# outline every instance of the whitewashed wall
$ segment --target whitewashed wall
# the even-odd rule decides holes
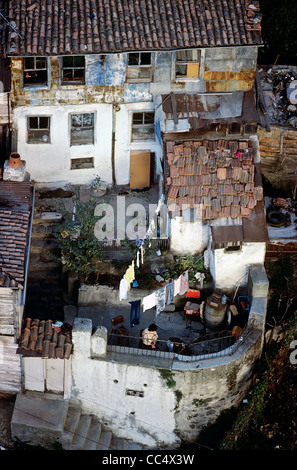
[[[203,252],[207,247],[209,239],[210,233],[210,229],[208,224],[203,224],[201,220],[190,222],[185,222],[182,217],[176,217],[170,220],[170,230],[171,244],[170,248],[172,253],[181,255],[192,254],[196,252]]]
[[[161,175],[161,147],[157,140],[152,141],[132,143],[130,138],[131,134],[132,111],[154,110],[151,102],[140,102],[120,106],[118,111],[113,114],[113,104],[102,103],[66,106],[45,106],[19,107],[14,110],[13,117],[14,127],[17,132],[17,147],[22,159],[26,161],[27,170],[30,174],[32,180],[38,183],[53,183],[57,185],[71,183],[83,184],[90,183],[99,174],[102,180],[112,185],[112,139],[113,129],[115,129],[115,165],[116,183],[120,185],[129,184],[130,178],[130,150],[149,150],[156,153],[156,173]],[[95,113],[94,145],[78,145],[70,146],[70,128],[69,113],[88,113]],[[27,116],[51,116],[51,143],[33,144],[27,143]],[[71,158],[94,157],[94,168],[71,170]]]
[[[227,293],[232,293],[239,283],[243,286],[247,284],[249,268],[254,265],[263,266],[264,264],[266,249],[266,242],[260,242],[256,243],[243,243],[240,251],[227,252],[223,249],[210,250],[210,246],[207,251],[209,266],[210,271],[214,280],[215,287],[223,290]]]

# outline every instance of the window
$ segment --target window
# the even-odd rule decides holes
[[[155,135],[154,116],[154,112],[134,112],[132,118],[132,141],[139,140],[150,140],[154,139]]]
[[[23,82],[24,86],[37,85],[47,85],[48,79],[48,74],[47,57],[28,57],[24,59],[24,71]]]
[[[151,80],[151,53],[128,53],[128,57],[127,80],[131,82],[135,81],[136,82],[147,82]]]
[[[85,56],[66,56],[62,58],[62,84],[85,84]]]
[[[94,144],[94,113],[86,113],[84,114],[71,114],[71,145]]]
[[[94,168],[94,161],[93,157],[86,157],[82,158],[79,158],[71,159],[71,170],[80,169]]]
[[[28,143],[50,143],[50,117],[44,116],[33,116],[28,118],[27,125],[28,129],[27,140]]]
[[[199,74],[200,52],[197,50],[186,50],[182,51],[176,51],[176,59],[175,70],[176,78],[191,79],[195,78],[197,79],[199,78]]]

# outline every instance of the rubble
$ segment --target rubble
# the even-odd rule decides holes
[[[297,67],[293,66],[278,66],[274,66],[260,67],[258,71],[263,91],[265,102],[269,116],[270,123],[276,125],[289,128],[297,129]]]

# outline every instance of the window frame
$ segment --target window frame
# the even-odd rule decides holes
[[[70,146],[85,145],[94,145],[95,143],[95,112],[84,112],[76,113],[72,112],[74,113],[70,113],[69,117],[70,127]],[[73,141],[73,127],[77,129],[78,128],[82,129],[84,128],[88,128],[92,129],[92,142],[78,142]],[[79,126],[73,126],[73,117],[76,116],[84,116],[86,115],[91,115],[92,117],[92,126],[85,125]]]
[[[61,85],[65,86],[66,85],[84,85],[85,83],[85,70],[86,72],[85,65],[86,65],[85,60],[85,56],[83,55],[68,55],[64,56],[61,56],[60,60],[61,80]],[[75,70],[83,70],[83,79],[81,79],[75,80],[73,77]],[[72,79],[70,80],[65,80],[64,77],[64,73],[63,73],[66,69],[72,72]],[[83,62],[84,62],[83,66],[75,66],[74,63],[76,58],[79,58],[83,58]],[[64,66],[64,59],[68,59],[66,60],[72,59],[72,66]]]
[[[185,50],[176,50],[175,52],[174,75],[176,80],[184,80],[188,81],[193,80],[199,80],[200,78],[201,66],[201,51],[198,49],[187,49]],[[177,67],[185,66],[189,66],[187,65],[198,66],[197,74],[194,75],[190,73],[188,77],[187,74],[182,74],[177,72]],[[188,58],[184,59],[178,59],[178,55],[183,53],[187,53],[189,52],[193,53],[192,54],[192,58],[190,61]]]
[[[134,83],[143,83],[143,82],[147,83],[152,81],[152,52],[133,52],[129,53],[128,52],[127,63],[126,78],[127,82]],[[150,55],[150,60],[149,64],[143,63],[142,65],[141,61],[143,55]],[[133,56],[131,55],[138,56],[137,60],[137,64],[129,64],[129,60]],[[149,76],[140,76],[146,70],[149,72]],[[134,77],[130,75],[134,68],[136,76]]]
[[[51,116],[45,115],[34,115],[30,116],[27,116],[27,143],[30,144],[50,144],[51,142]],[[31,140],[30,137],[30,132],[33,132],[31,131],[38,132],[47,132],[48,137],[47,141],[41,139],[39,140]],[[47,119],[48,121],[48,127],[39,127],[40,121],[40,119]],[[38,121],[38,127],[34,128],[35,127],[29,127],[31,126],[30,121],[30,119],[37,119]]]
[[[44,56],[28,56],[30,57],[25,57],[23,63],[23,86],[24,88],[33,87],[47,87],[49,82],[49,68],[48,57]],[[41,83],[40,81],[34,82],[33,77],[31,82],[27,82],[27,80],[25,76],[26,72],[31,73],[35,72],[38,73],[38,70],[40,74],[41,73],[45,71],[46,73],[46,81]],[[39,60],[42,59],[45,61],[45,67],[37,67],[37,60]],[[30,68],[26,66],[26,61],[28,61],[29,60],[33,60],[34,64],[33,68]]]
[[[147,111],[134,111],[132,112],[131,121],[131,142],[133,142],[154,141],[156,136],[155,129],[155,113],[152,109]],[[153,129],[153,134],[146,138],[144,133],[143,137],[139,137],[139,134],[137,134],[138,138],[133,138],[133,129],[139,129],[143,128],[147,129],[150,127],[154,128]],[[142,114],[142,121],[141,123],[137,123],[133,122],[133,120],[136,114]],[[153,115],[153,123],[149,122],[145,124],[145,115]]]

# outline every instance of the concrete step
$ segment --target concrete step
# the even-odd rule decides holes
[[[91,416],[87,415],[81,415],[80,418],[79,422],[74,434],[73,443],[76,448],[81,449],[84,447],[86,440],[91,424],[92,420]]]
[[[24,442],[30,442],[31,445],[39,445],[52,450],[54,442],[59,442],[64,450],[109,450],[112,440],[112,432],[104,429],[103,426],[96,417],[82,413],[80,405],[64,400],[62,396],[57,397],[50,394],[35,392],[30,392],[25,394],[21,393],[17,395],[15,408],[13,414],[11,423],[12,433],[12,439]]]
[[[92,419],[91,425],[90,425],[88,434],[85,441],[83,448],[83,450],[96,450],[97,448],[98,442],[100,438],[102,431],[102,427],[101,423]]]
[[[97,445],[96,450],[105,450],[105,451],[110,449],[110,447],[112,439],[112,432],[110,431],[103,431],[101,434],[100,439]]]

